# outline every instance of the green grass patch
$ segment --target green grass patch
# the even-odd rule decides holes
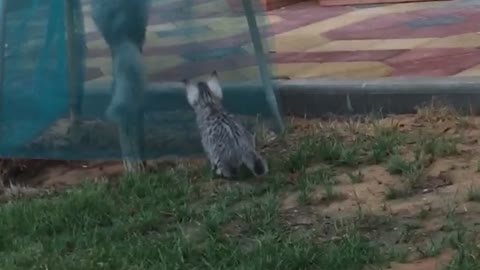
[[[340,236],[339,240],[322,243],[311,234],[294,235],[283,220],[280,211],[280,184],[271,183],[272,188],[259,185],[221,183],[221,192],[212,187],[216,183],[209,179],[190,181],[195,178],[185,170],[166,173],[153,173],[136,177],[127,177],[116,182],[107,183],[87,184],[53,197],[17,201],[2,205],[0,209],[0,269],[201,269],[336,269],[361,270],[365,265],[385,263],[385,259],[380,249],[355,231]],[[329,175],[320,172],[308,180],[311,184],[328,181]]]

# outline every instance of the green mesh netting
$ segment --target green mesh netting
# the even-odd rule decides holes
[[[61,159],[117,159],[122,158],[116,125],[105,118],[105,111],[110,101],[112,84],[112,64],[110,52],[103,37],[98,31],[91,17],[91,1],[35,0],[8,0],[4,14],[5,43],[0,115],[0,157],[9,157]],[[152,0],[149,12],[149,22],[143,53],[148,85],[145,94],[144,158],[156,158],[167,155],[185,155],[201,153],[200,139],[195,123],[193,110],[189,107],[179,81],[185,78],[196,79],[206,76],[213,70],[217,70],[224,88],[224,103],[227,110],[241,117],[250,128],[260,125],[273,126],[276,122],[272,117],[271,101],[267,97],[270,81],[269,67],[265,53],[269,51],[259,37],[265,32],[268,22],[257,0]],[[80,121],[72,126],[74,118]]]

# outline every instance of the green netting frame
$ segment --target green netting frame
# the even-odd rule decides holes
[[[4,15],[5,39],[9,45],[5,52],[0,115],[1,134],[0,139],[0,156],[5,157],[46,158],[53,159],[122,159],[115,126],[104,119],[104,112],[110,98],[110,84],[85,84],[85,66],[89,64],[89,58],[85,59],[86,38],[80,1],[44,0],[30,0],[22,2],[23,6],[8,4]],[[283,128],[271,78],[267,52],[262,34],[266,27],[264,21],[261,29],[257,21],[266,19],[258,1],[242,0],[242,6],[237,10],[222,0],[200,1],[200,5],[224,6],[225,10],[218,9],[218,13],[209,18],[226,27],[220,31],[229,31],[228,24],[237,30],[243,27],[243,34],[237,34],[237,40],[228,45],[252,48],[243,57],[255,60],[254,69],[235,79],[223,79],[226,108],[235,113],[249,115],[255,119],[258,113],[269,123],[275,123],[277,128]],[[193,114],[186,101],[180,85],[169,83],[196,73],[198,66],[218,57],[209,47],[181,53],[198,62],[177,71],[158,75],[164,83],[151,85],[146,93],[145,114],[145,158],[156,158],[166,155],[183,155],[201,152]],[[184,47],[193,48],[199,43],[197,34],[192,31],[204,18],[201,9],[191,0],[187,0],[173,5],[171,10],[155,11],[156,16],[166,18],[178,28],[175,34],[191,41]],[[242,70],[236,71],[236,61],[215,67],[219,73],[242,74]],[[213,46],[220,49],[228,47],[212,41]],[[173,2],[159,0],[154,3]]]

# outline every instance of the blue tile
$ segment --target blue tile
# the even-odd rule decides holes
[[[231,56],[248,55],[247,51],[240,47],[226,47],[224,48],[208,49],[208,48],[196,50],[195,52],[191,52],[183,54],[183,57],[192,62],[199,62],[211,59],[217,59],[231,57]]]
[[[448,7],[452,7],[457,8],[459,7],[464,8],[476,8],[480,7],[480,2],[477,0],[460,0],[458,1],[453,1],[450,3],[448,3]]]
[[[358,9],[365,9],[378,7],[387,6],[391,4],[385,4],[379,3],[381,4],[364,4],[352,5],[353,8]]]
[[[160,31],[156,32],[157,35],[162,38],[163,37],[173,37],[177,36],[196,35],[206,34],[211,31],[209,27],[207,26],[193,26],[195,27],[181,28],[177,28],[173,30]]]
[[[414,20],[407,22],[407,25],[413,28],[420,28],[436,26],[449,25],[462,23],[466,20],[463,17],[450,15],[445,15],[443,16],[439,16],[428,18],[422,18]]]

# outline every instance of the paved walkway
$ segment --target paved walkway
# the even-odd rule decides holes
[[[369,78],[415,76],[480,76],[480,0],[453,0],[418,3],[374,6],[340,7],[320,7],[314,2],[306,2],[268,13],[267,24],[264,16],[259,19],[270,47],[275,75],[296,78],[328,77],[333,78]],[[185,0],[155,1],[148,31],[145,51],[148,76],[151,81],[177,80],[187,77],[201,76],[213,69],[221,70],[223,77],[238,80],[248,79],[257,74],[244,18],[233,13],[222,14],[228,7],[218,4],[225,1],[194,0],[195,4],[192,11],[198,19],[194,23],[183,20],[190,9],[185,8]],[[108,51],[89,17],[90,7],[85,3],[86,27],[88,38],[89,58],[87,62],[89,82],[110,82],[111,67]]]

